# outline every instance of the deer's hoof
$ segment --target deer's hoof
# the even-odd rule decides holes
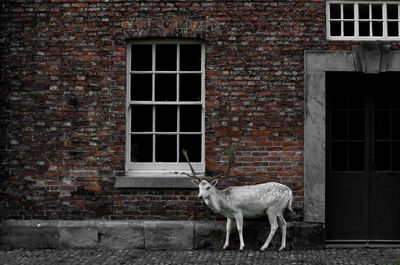
[[[285,247],[286,246],[281,246],[278,251],[282,251]]]

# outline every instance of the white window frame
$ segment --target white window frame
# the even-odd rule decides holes
[[[147,41],[131,41],[127,43],[126,63],[126,85],[127,89],[126,98],[126,143],[125,166],[126,176],[141,177],[158,177],[162,176],[173,177],[186,177],[180,173],[185,172],[189,173],[189,168],[187,162],[131,162],[131,135],[136,134],[131,131],[131,106],[136,104],[141,105],[148,105],[152,106],[163,105],[188,105],[192,106],[196,105],[201,106],[202,111],[201,116],[201,162],[191,162],[194,169],[199,175],[204,175],[205,167],[205,147],[204,149],[205,141],[205,45],[202,41],[182,40],[151,40]],[[155,87],[155,74],[177,74],[177,97],[176,101],[171,101],[163,102],[155,101],[154,95]],[[179,101],[179,74],[191,73],[201,74],[201,101]],[[157,71],[155,68],[155,48],[157,44],[176,44],[178,49],[177,56],[177,71]],[[135,73],[143,73],[152,74],[152,93],[153,97],[151,101],[131,101],[131,75]],[[200,71],[180,71],[180,44],[197,44],[201,45],[201,67]],[[132,45],[136,44],[152,44],[152,70],[148,71],[131,71]],[[179,129],[179,119],[177,123],[178,129],[176,133],[161,133],[166,135],[169,134],[173,135],[194,134],[198,135],[200,133],[182,133]],[[153,141],[153,157],[155,152],[154,139]],[[153,130],[152,134],[155,135],[155,129],[153,124]],[[153,112],[153,122],[154,124],[154,110]],[[179,117],[179,106],[177,116]],[[189,155],[190,157],[190,150],[188,150]],[[183,154],[178,154],[179,156]]]
[[[327,40],[338,40],[371,41],[396,41],[400,40],[400,1],[348,1],[344,0],[340,1],[333,0],[331,1],[327,0],[326,3],[326,20]],[[372,36],[372,26],[370,26],[370,36],[359,36],[359,28],[358,23],[361,21],[383,21],[383,36]],[[358,10],[359,4],[382,4],[382,19],[372,19],[371,6],[369,12],[370,12],[369,19],[359,19],[359,14]],[[341,19],[330,19],[330,4],[341,4]],[[398,19],[387,19],[387,10],[386,6],[389,4],[393,4],[398,5]],[[341,36],[331,36],[330,21],[337,21],[342,23],[341,30]],[[354,4],[354,15],[353,19],[344,19],[343,8],[343,4]],[[344,36],[344,31],[343,22],[346,21],[354,21],[354,36]],[[388,36],[388,31],[387,22],[392,22],[390,21],[398,22],[398,36]]]

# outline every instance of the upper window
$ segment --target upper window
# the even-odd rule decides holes
[[[128,173],[140,174],[146,171],[163,171],[169,173],[188,170],[186,161],[182,154],[183,149],[188,150],[191,161],[196,171],[204,171],[204,81],[205,77],[204,64],[204,45],[198,42],[180,41],[146,41],[144,42],[131,42],[127,48],[127,150],[126,154],[127,168]]]
[[[400,21],[400,3],[388,1],[384,2],[374,1],[359,1],[355,2],[345,1],[327,1],[327,38],[333,40],[400,40],[400,29],[399,25]]]

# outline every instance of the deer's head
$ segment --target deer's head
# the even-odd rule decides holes
[[[234,162],[234,153],[232,148],[229,148],[227,152],[228,158],[228,164],[225,170],[217,175],[208,179],[204,178],[198,176],[190,163],[188,155],[186,150],[183,150],[184,157],[185,157],[192,173],[192,175],[186,173],[182,173],[195,179],[191,181],[195,184],[195,185],[199,187],[199,193],[198,195],[199,199],[207,199],[212,195],[216,188],[217,183],[219,178],[228,174]]]

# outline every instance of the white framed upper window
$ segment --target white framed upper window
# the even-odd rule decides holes
[[[183,149],[187,149],[193,166],[196,171],[204,172],[204,144],[205,128],[204,123],[205,91],[205,47],[203,43],[195,41],[175,40],[154,40],[150,41],[134,41],[127,44],[127,119],[126,170],[129,175],[135,175],[176,174],[188,170],[188,166],[182,154]]]
[[[400,40],[400,1],[327,1],[326,5],[327,31],[327,38],[330,40]]]

